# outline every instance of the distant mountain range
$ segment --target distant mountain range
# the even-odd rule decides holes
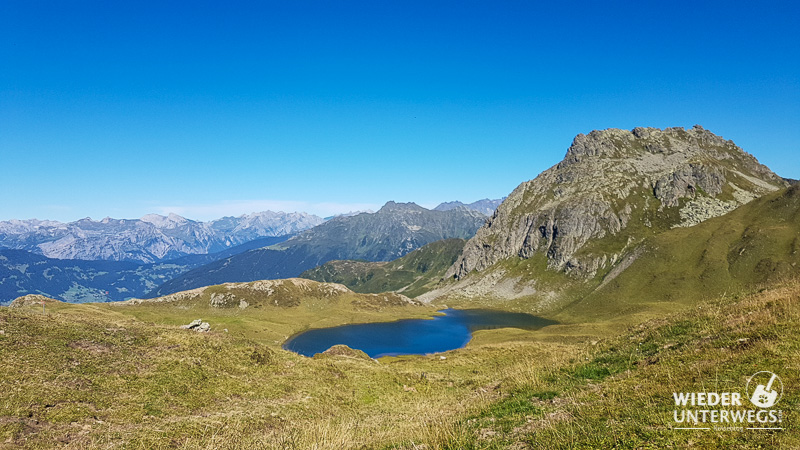
[[[470,238],[487,217],[464,207],[441,211],[430,211],[417,205],[389,202],[377,213],[354,213],[337,216],[327,221],[304,213],[287,214],[267,212],[236,217],[227,217],[206,223],[189,220],[174,214],[163,216],[152,214],[136,220],[104,219],[100,221],[85,219],[69,223],[33,220],[0,222],[0,305],[26,294],[38,294],[73,303],[115,301],[152,296],[189,286],[197,287],[220,282],[289,277],[333,259],[355,258],[378,261],[394,259],[430,242],[452,237]],[[288,240],[293,235],[269,236],[262,235],[305,229],[315,224],[319,225],[281,247],[270,247]]]
[[[487,216],[491,216],[499,205],[502,203],[505,197],[501,199],[494,199],[496,200],[484,199],[467,204],[465,204],[459,201],[444,202],[435,207],[434,210],[443,211],[451,210],[460,207],[462,207],[479,212]]]
[[[68,223],[54,221],[26,220],[15,220],[0,222],[0,248],[24,250],[51,258],[66,259],[122,261],[136,261],[144,263],[154,263],[190,255],[214,253],[263,237],[290,235],[313,227],[323,222],[322,218],[304,213],[288,213],[268,211],[235,217],[226,217],[208,222],[193,221],[175,214],[164,216],[149,213],[140,219],[116,219],[108,218],[98,221],[87,218]]]
[[[295,277],[308,270],[332,260],[356,259],[370,261],[390,261],[434,241],[451,238],[468,239],[484,222],[487,216],[464,207],[443,211],[429,210],[412,203],[387,202],[378,212],[336,217],[316,227],[306,231],[280,244],[265,248],[253,250],[200,267],[167,282],[149,295],[155,297],[198,287],[227,282],[242,282],[258,280]]]
[[[256,248],[272,245],[287,240],[290,236],[259,238],[237,246],[215,253],[198,255],[189,255],[172,260],[146,264],[135,261],[95,261],[49,258],[23,250],[0,250],[0,305],[8,304],[17,297],[28,294],[39,294],[59,300],[75,303],[117,301],[143,296],[163,283],[192,269],[229,256]]]

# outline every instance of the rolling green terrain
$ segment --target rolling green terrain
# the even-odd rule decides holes
[[[7,393],[0,405],[0,445],[4,448],[263,448],[286,449],[389,448],[400,449],[603,448],[659,448],[670,445],[679,448],[791,448],[800,445],[798,419],[793,412],[800,403],[798,367],[800,348],[800,284],[794,280],[756,294],[729,296],[699,302],[697,307],[629,327],[615,336],[602,333],[576,340],[575,332],[586,333],[585,326],[564,324],[532,332],[510,329],[480,331],[466,348],[439,355],[382,358],[377,362],[346,350],[309,359],[280,349],[281,338],[309,326],[431,315],[432,309],[404,301],[386,302],[380,296],[346,293],[327,296],[328,286],[314,286],[296,298],[304,282],[278,290],[277,304],[256,291],[249,307],[210,307],[211,295],[229,293],[245,295],[243,286],[212,287],[193,298],[126,304],[68,304],[47,300],[44,315],[38,297],[17,302],[16,308],[0,308],[0,389]],[[672,429],[672,392],[719,389],[741,390],[746,377],[761,369],[778,372],[787,388],[779,405],[786,412],[781,432],[680,432]],[[213,326],[207,334],[178,328],[195,318],[207,319]]]
[[[568,360],[542,360],[516,366],[504,381],[506,389],[500,398],[468,413],[449,428],[436,428],[426,448],[449,449],[509,449],[686,448],[730,449],[797,448],[800,444],[800,392],[797,388],[800,384],[800,282],[786,281],[782,287],[748,295],[726,296],[699,303],[697,307],[632,326],[624,332],[609,338],[601,338],[573,347]],[[783,430],[673,430],[691,425],[675,423],[673,392],[741,392],[743,397],[749,377],[762,369],[780,375],[784,387],[783,395],[774,408],[782,411],[782,422],[769,425]],[[741,411],[754,408],[745,399],[742,406],[730,409]],[[392,448],[415,448],[411,440]]]
[[[432,289],[439,283],[448,268],[453,264],[460,254],[465,242],[461,239],[448,239],[431,243],[391,262],[374,262],[346,260],[342,261],[332,261],[302,273],[300,277],[318,281],[344,284],[355,292],[374,293],[395,291],[411,297],[415,297]]]
[[[800,445],[797,415],[800,347],[800,284],[796,275],[800,188],[796,186],[751,202],[727,215],[690,228],[672,229],[645,241],[625,270],[584,282],[547,269],[545,260],[526,259],[506,267],[519,272],[538,270],[542,285],[572,280],[565,289],[583,297],[558,305],[542,315],[562,322],[536,331],[508,329],[478,331],[467,347],[440,355],[382,358],[376,362],[341,347],[328,355],[306,358],[281,349],[284,339],[306,328],[431,316],[435,309],[398,294],[358,294],[338,285],[299,279],[230,284],[203,288],[154,299],[108,304],[67,304],[47,299],[44,314],[38,297],[27,297],[0,311],[0,389],[7,394],[0,405],[0,445],[4,448],[210,448],[330,449],[347,448],[409,449],[644,448],[794,448]],[[743,390],[749,376],[761,369],[779,373],[786,388],[778,406],[784,411],[780,431],[674,430],[672,392]],[[477,299],[463,306],[489,304],[507,309],[525,309],[525,300]],[[211,323],[211,332],[199,333],[179,328],[197,318]]]

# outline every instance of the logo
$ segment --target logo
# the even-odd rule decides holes
[[[784,386],[779,376],[769,371],[759,371],[749,377],[743,393],[734,391],[724,392],[673,392],[673,398],[676,408],[673,414],[674,423],[673,430],[705,430],[726,431],[765,430],[782,430],[783,410],[772,409],[782,398]],[[747,403],[748,399],[755,408],[751,408]]]
[[[778,402],[782,396],[783,388],[783,384],[780,378],[774,373],[766,371],[761,371],[753,375],[748,382],[746,390],[748,397],[753,405],[763,409],[770,408]],[[757,384],[765,379],[769,379],[765,384]],[[751,386],[756,384],[754,390]]]

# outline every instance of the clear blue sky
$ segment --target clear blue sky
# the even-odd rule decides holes
[[[72,220],[86,216],[128,218],[171,211],[199,220],[266,209],[302,210],[323,215],[382,205],[387,200],[412,201],[431,207],[442,201],[501,197],[561,159],[575,134],[595,129],[700,125],[737,143],[784,177],[800,178],[800,9],[797,2],[663,2],[407,1],[154,2],[2,0],[0,8],[0,220],[30,218]]]

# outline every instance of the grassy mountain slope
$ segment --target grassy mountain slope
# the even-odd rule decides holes
[[[281,244],[237,255],[193,270],[164,284],[148,295],[154,297],[213,284],[295,277],[308,270],[332,260],[360,259],[370,261],[386,261],[395,259],[431,242],[452,238],[470,238],[486,219],[480,213],[462,208],[446,211],[431,211],[412,203],[404,204],[389,202],[375,214],[364,213],[353,216],[336,217]]]
[[[646,238],[674,227],[690,226],[724,214],[760,196],[787,187],[787,183],[733,143],[696,125],[693,129],[671,128],[663,130],[652,128],[636,128],[631,131],[610,129],[577,136],[560,163],[517,187],[497,209],[495,213],[466,245],[463,254],[448,272],[448,276],[461,280],[472,277],[502,280],[503,273],[486,270],[497,263],[517,259],[545,258],[549,269],[585,278],[591,278],[615,265],[622,254]]]
[[[406,443],[398,448],[412,449],[423,444],[430,449],[488,449],[693,448],[718,449],[800,448],[800,420],[795,412],[800,404],[800,378],[796,361],[800,358],[800,282],[791,279],[781,287],[752,295],[724,297],[700,303],[697,307],[631,327],[621,335],[597,340],[581,347],[566,361],[545,361],[514,367],[504,381],[506,389],[500,398],[464,417],[451,427],[431,429],[427,438]],[[782,396],[774,408],[784,411],[781,423],[745,425],[756,427],[778,427],[784,430],[676,430],[672,428],[693,425],[675,424],[673,392],[740,392],[744,398],[742,407],[697,407],[693,409],[751,409],[745,390],[749,377],[762,369],[780,375],[784,387]],[[721,422],[722,427],[735,425]]]
[[[332,261],[302,273],[299,277],[324,282],[341,283],[356,292],[365,292],[374,293],[395,291],[411,297],[415,297],[433,288],[441,279],[462,251],[465,241],[461,239],[448,239],[431,243],[391,262],[341,261]]]
[[[776,283],[800,274],[800,186],[796,186],[761,197],[727,214],[688,228],[676,228],[651,236],[615,257],[614,265],[587,279],[551,270],[542,254],[527,258],[506,259],[489,268],[486,272],[502,273],[506,283],[481,284],[483,277],[469,278],[419,298],[437,297],[436,302],[446,302],[450,305],[494,305],[547,314],[560,321],[573,323],[599,321],[641,313],[642,319],[692,306],[704,298],[711,298],[727,293],[746,291],[760,285]],[[600,240],[589,244],[596,251],[605,244]],[[502,300],[510,297],[515,291],[517,296],[512,300]],[[509,292],[497,292],[505,287]]]
[[[762,197],[728,214],[690,228],[678,228],[663,233],[645,242],[639,251],[632,251],[630,256],[636,259],[616,277],[614,271],[607,273],[599,288],[568,307],[559,315],[588,318],[621,315],[644,308],[671,309],[677,304],[694,304],[700,299],[749,290],[756,286],[774,284],[800,275],[800,186],[796,185],[788,189]]]

